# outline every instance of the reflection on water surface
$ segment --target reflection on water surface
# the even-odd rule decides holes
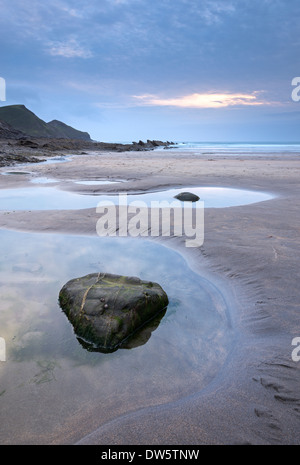
[[[7,362],[0,362],[0,402],[1,420],[0,443],[47,442],[51,439],[60,441],[69,423],[83,416],[87,422],[88,414],[96,413],[98,425],[131,410],[165,402],[199,390],[213,378],[224,362],[230,346],[231,333],[226,316],[227,309],[222,296],[215,287],[193,272],[179,254],[154,242],[127,238],[107,238],[23,233],[0,230],[0,250],[1,254],[0,275],[1,296],[0,307],[0,337],[6,338]],[[155,329],[128,348],[109,354],[88,351],[77,339],[70,324],[58,305],[58,294],[63,284],[74,277],[100,271],[135,276],[160,283],[168,294],[170,302],[166,313]]]
[[[119,195],[95,194],[81,194],[74,192],[65,191],[52,187],[27,187],[29,188],[5,189],[0,190],[0,210],[55,210],[95,208],[100,201],[106,201],[119,204]],[[201,201],[204,201],[204,207],[209,208],[221,208],[248,204],[268,200],[272,198],[270,194],[253,191],[242,190],[238,189],[209,187],[186,187],[178,189],[171,189],[163,191],[138,194],[127,194],[127,203],[134,201],[143,201],[150,207],[152,201],[163,201],[172,202],[178,193],[188,191],[199,196]]]

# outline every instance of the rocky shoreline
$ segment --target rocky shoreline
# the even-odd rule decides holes
[[[0,138],[0,167],[11,166],[23,163],[38,163],[46,157],[70,154],[85,154],[90,151],[97,152],[117,152],[140,151],[150,151],[160,147],[167,148],[175,143],[169,141],[165,142],[156,140],[152,140],[133,142],[130,144],[99,142],[86,141],[66,139],[55,139],[45,138],[19,137],[16,133],[16,138]]]
[[[35,115],[23,106],[4,107],[13,111],[14,118],[18,115],[18,120],[22,120],[30,118],[32,123],[32,131],[39,131],[39,134],[30,135],[30,132],[23,130],[24,124],[17,127],[13,126],[6,120],[0,119],[0,167],[13,165],[23,163],[37,163],[41,161],[46,157],[50,157],[54,155],[79,154],[86,154],[86,152],[117,152],[140,151],[148,151],[153,150],[158,147],[168,148],[175,145],[174,142],[155,140],[151,140],[128,143],[115,143],[96,141],[91,140],[89,134],[87,139],[81,137],[63,136],[46,136],[42,134],[40,126],[41,122]],[[85,134],[77,131],[61,122],[54,121],[55,126],[67,128],[75,133]]]

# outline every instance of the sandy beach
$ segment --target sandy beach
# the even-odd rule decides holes
[[[46,438],[40,437],[38,442],[56,444],[134,444],[151,445],[252,444],[300,444],[300,364],[292,360],[292,338],[300,337],[299,302],[300,223],[299,219],[300,197],[300,154],[255,155],[243,154],[232,156],[212,153],[200,156],[195,152],[182,152],[170,149],[150,152],[105,152],[74,155],[68,162],[47,164],[34,163],[17,168],[32,173],[27,176],[13,175],[1,177],[0,189],[32,186],[31,177],[46,177],[56,180],[60,189],[85,193],[143,192],[180,186],[226,187],[266,192],[275,196],[272,200],[242,206],[222,208],[205,208],[205,235],[203,247],[185,248],[185,237],[157,238],[153,240],[179,252],[194,271],[215,285],[223,295],[230,311],[228,316],[232,330],[231,350],[214,379],[204,388],[173,400],[166,397],[161,404],[126,410],[108,420],[101,416],[101,405],[78,408]],[[77,234],[95,236],[97,217],[93,208],[77,210],[30,211],[0,212],[0,228],[4,230]],[[72,182],[81,179],[91,179],[96,176],[124,180],[128,182],[103,186],[85,186]],[[2,167],[1,172],[9,171],[9,167]]]

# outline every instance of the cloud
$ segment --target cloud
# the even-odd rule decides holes
[[[62,11],[67,13],[68,15],[72,17],[81,19],[84,18],[84,11],[80,11],[80,10],[74,8],[70,8],[67,6],[62,6],[61,9]]]
[[[91,58],[93,55],[91,51],[80,45],[76,39],[72,38],[67,41],[61,42],[49,42],[47,50],[50,55],[55,56],[59,56],[67,58],[85,58],[83,59]]]
[[[196,93],[174,98],[165,98],[167,99],[160,98],[154,95],[146,95],[132,96],[138,101],[140,105],[163,106],[171,106],[185,108],[220,108],[232,106],[256,106],[266,104],[268,103],[257,98],[258,92],[251,93],[253,94],[235,93]]]
[[[197,0],[196,5],[193,10],[198,13],[198,16],[202,17],[203,20],[209,25],[223,21],[225,18],[224,16],[235,12],[235,7],[233,3],[229,1],[226,2],[222,1],[217,1],[205,0],[200,6]]]

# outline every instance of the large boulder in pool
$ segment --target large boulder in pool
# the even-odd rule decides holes
[[[200,198],[195,194],[188,192],[181,192],[175,196],[175,198],[181,201],[186,201],[195,202],[201,199]]]
[[[71,280],[65,284],[59,294],[60,305],[71,323],[77,336],[97,348],[107,351],[114,351],[131,336],[139,330],[147,323],[165,309],[168,304],[168,296],[159,284],[141,280],[135,277],[129,277],[103,273],[97,273]]]

